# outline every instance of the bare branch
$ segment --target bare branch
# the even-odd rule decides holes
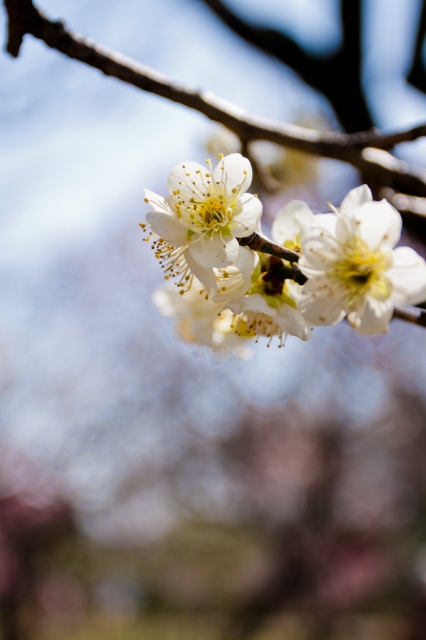
[[[406,142],[414,141],[421,137],[426,136],[426,125],[423,124],[415,127],[391,134],[381,134],[377,132],[374,138],[374,132],[372,135],[370,141],[371,146],[383,149],[390,149],[399,144]],[[367,146],[362,143],[358,146]]]
[[[395,307],[393,317],[419,326],[426,327],[426,310],[413,307],[407,308]]]
[[[423,237],[426,235],[426,197],[418,197],[397,191],[388,187],[379,188],[377,199],[385,199],[393,205],[396,209],[400,211],[404,224],[411,230]]]
[[[343,47],[333,55],[320,58],[307,53],[289,36],[274,29],[260,27],[243,19],[233,11],[221,0],[202,0],[233,32],[254,46],[271,55],[295,71],[307,84],[323,93],[332,104],[344,128],[348,131],[357,131],[371,128],[373,123],[366,104],[361,83],[361,0],[342,0]]]
[[[220,0],[202,0],[231,30],[250,44],[275,57],[280,61],[289,66],[309,84],[321,90],[318,81],[321,75],[319,71],[323,65],[323,61],[308,54],[290,37],[274,29],[261,27],[244,20]]]
[[[302,273],[297,265],[300,256],[297,252],[290,250],[260,234],[256,232],[247,237],[238,239],[240,246],[246,246],[255,251],[267,254],[290,262],[291,266],[287,269],[282,271],[281,276],[285,279],[292,279],[301,285],[305,284],[307,280],[306,276]]]
[[[420,15],[420,19],[418,23],[418,27],[416,41],[413,56],[413,60],[411,68],[407,77],[408,82],[421,91],[426,92],[426,72],[423,60],[423,47],[426,31],[426,0],[423,0],[422,3]]]
[[[374,132],[348,135],[337,132],[325,133],[272,120],[251,114],[207,91],[198,91],[177,83],[165,75],[119,53],[109,50],[67,30],[62,22],[51,21],[33,6],[31,0],[4,0],[9,17],[9,33],[13,39],[8,44],[8,49],[14,55],[18,55],[18,33],[26,32],[42,40],[49,46],[72,58],[98,69],[108,76],[114,77],[145,91],[158,95],[203,113],[207,117],[226,126],[244,140],[262,139],[317,155],[349,162],[362,171],[378,172],[399,189],[404,187],[419,196],[426,196],[426,180],[424,176],[411,170],[407,165],[387,154],[388,159],[385,163],[370,154],[368,159],[361,149],[369,144],[381,145],[381,136]],[[425,134],[425,129],[416,128],[416,133],[399,134],[399,142],[404,135],[416,136]],[[384,136],[385,144],[390,144],[389,136]]]

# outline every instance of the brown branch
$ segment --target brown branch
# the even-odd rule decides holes
[[[285,34],[274,29],[262,27],[256,25],[243,19],[233,11],[222,0],[202,0],[233,32],[250,44],[273,56],[283,63],[287,64],[309,84],[321,90],[317,80],[321,77],[320,70],[323,65],[323,61],[310,55],[291,38]]]
[[[381,134],[378,131],[376,134],[372,133],[369,145],[382,149],[390,149],[399,144],[406,142],[414,141],[421,137],[426,136],[426,125],[423,124],[415,127],[391,134]],[[362,143],[358,146],[369,146]]]
[[[259,233],[255,232],[248,237],[238,238],[238,241],[241,246],[246,246],[255,251],[265,253],[286,260],[292,264],[298,262],[300,255],[296,252],[286,248],[278,244]]]
[[[361,82],[361,0],[342,0],[341,11],[343,38],[343,46],[335,54],[322,57],[312,56],[302,48],[288,35],[271,28],[260,27],[253,23],[245,20],[221,0],[202,0],[233,32],[250,44],[271,55],[297,73],[310,86],[323,93],[331,103],[344,128],[348,131],[357,131],[371,128],[373,124],[366,103]]]
[[[368,176],[370,175],[383,181],[381,186],[391,186],[398,190],[403,191],[405,190],[415,195],[423,197],[426,196],[426,170],[422,168],[417,168],[410,166],[407,162],[397,158],[386,151],[372,147],[368,147],[361,150],[357,159],[351,163],[362,171],[363,175]]]
[[[408,82],[421,91],[426,92],[426,72],[423,60],[423,46],[425,38],[426,28],[426,0],[423,0],[421,6],[420,17],[418,25],[416,41],[414,49],[412,65],[407,77]]]
[[[256,232],[245,238],[238,238],[238,241],[241,246],[249,247],[251,250],[263,253],[288,261],[292,266],[283,271],[282,274],[283,279],[292,279],[300,285],[306,284],[307,280],[306,276],[301,272],[297,264],[300,256],[297,252],[290,250],[271,240],[259,233]]]
[[[426,133],[425,128],[420,127],[390,136],[381,136],[373,131],[350,135],[334,132],[322,132],[276,121],[254,115],[205,91],[198,91],[180,84],[163,74],[121,54],[107,49],[67,30],[62,22],[51,21],[33,5],[32,0],[4,0],[9,19],[9,41],[6,49],[15,57],[19,54],[19,46],[24,34],[28,33],[43,41],[50,47],[57,50],[71,58],[98,69],[107,76],[111,76],[145,91],[158,95],[202,113],[210,119],[221,123],[234,132],[243,140],[265,140],[325,157],[337,159],[351,164],[366,174],[379,175],[390,185],[400,190],[407,190],[418,196],[426,196],[426,178],[424,173],[416,172],[405,163],[382,151],[375,149],[365,149],[367,145],[388,146],[396,140],[413,139]]]
[[[413,307],[405,308],[395,307],[393,317],[419,326],[426,327],[426,310]]]

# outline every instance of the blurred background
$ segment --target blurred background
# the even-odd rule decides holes
[[[151,300],[152,291],[163,282],[161,272],[138,227],[146,211],[143,187],[165,194],[168,171],[177,163],[239,150],[237,139],[199,114],[137,90],[68,59],[27,35],[19,59],[0,54],[0,623],[1,640],[245,640],[425,640],[426,629],[426,329],[394,321],[385,337],[361,338],[346,325],[316,330],[309,344],[290,337],[282,350],[259,343],[246,360],[219,357],[178,341],[171,319],[160,317]],[[200,0],[40,0],[40,7],[53,18],[63,18],[72,29],[189,84],[206,89],[250,111],[277,119],[321,129],[342,129],[343,112],[337,114],[326,97],[310,87],[291,68],[240,39]],[[426,94],[407,82],[422,8],[419,0],[364,0],[362,7],[362,89],[372,125],[393,130],[426,121]],[[337,204],[362,178],[348,165],[258,143],[252,149],[269,178],[257,186],[265,205],[265,231],[281,206],[294,198],[306,200],[315,212],[325,212],[327,200]],[[243,20],[280,30],[316,59],[331,57],[343,46],[339,0],[229,0],[228,4]],[[397,155],[414,163],[426,163],[426,144],[420,141],[399,146]],[[403,241],[425,255],[422,235],[406,235]],[[1,9],[0,31],[6,33],[6,14]]]

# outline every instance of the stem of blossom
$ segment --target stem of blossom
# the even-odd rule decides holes
[[[278,244],[258,233],[255,232],[246,238],[238,238],[238,241],[241,246],[246,246],[254,251],[264,253],[288,261],[293,266],[289,267],[282,266],[284,267],[280,270],[280,275],[284,279],[292,279],[302,285],[308,280],[302,273],[297,265],[300,255],[296,252],[286,248]]]
[[[297,263],[299,259],[299,253],[284,247],[276,243],[262,235],[256,232],[255,232],[249,236],[242,238],[237,238],[240,245],[248,247],[254,251],[265,253],[286,260],[291,263]]]
[[[394,310],[393,318],[395,318],[414,324],[424,327],[426,327],[426,310],[414,307],[406,308],[402,308],[396,307]]]
[[[302,285],[306,283],[308,279],[300,270],[297,264],[293,264],[291,267],[287,267],[283,266],[279,271],[279,275],[283,280],[287,279],[291,279],[298,283],[298,284]]]

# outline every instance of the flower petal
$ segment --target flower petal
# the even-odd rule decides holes
[[[400,238],[402,226],[402,221],[400,213],[391,205],[385,200],[378,202],[369,202],[360,206],[352,216],[352,227],[354,233],[366,241],[369,247],[373,251],[378,250],[389,251],[396,245]]]
[[[228,303],[228,306],[230,310],[237,314],[249,311],[257,313],[263,313],[269,316],[276,316],[276,310],[269,306],[263,297],[259,294],[252,294],[237,298]]]
[[[188,266],[193,274],[203,285],[211,288],[215,291],[217,291],[217,282],[216,277],[212,268],[207,268],[200,265],[192,256],[188,248],[184,253],[184,257]]]
[[[294,309],[287,304],[283,304],[277,311],[275,319],[276,324],[286,333],[297,337],[304,341],[310,340],[311,335],[311,328],[309,324],[298,310]]]
[[[296,242],[297,237],[303,228],[309,227],[313,221],[314,215],[306,203],[295,200],[289,203],[282,209],[278,213],[273,222],[271,232],[273,240],[282,245],[286,240],[290,240]]]
[[[308,322],[313,325],[334,325],[341,321],[346,315],[346,290],[325,276],[318,276],[309,280],[302,288],[299,303],[299,310]]]
[[[155,211],[160,211],[160,212],[172,214],[172,212],[166,200],[161,196],[147,189],[144,189],[145,195],[145,201],[149,202],[152,206]]]
[[[175,247],[180,247],[187,244],[187,228],[182,225],[176,217],[171,214],[158,211],[151,211],[146,214],[146,219],[150,224],[152,229],[158,236],[162,238],[168,243]]]
[[[424,259],[411,248],[407,247],[399,247],[392,252],[393,261],[393,265],[386,273],[386,275],[392,283],[393,287],[391,298],[394,303],[400,305],[415,305],[426,300],[426,264]]]
[[[200,196],[203,198],[208,191],[210,186],[207,182],[212,180],[208,178],[209,172],[208,168],[196,162],[189,161],[180,163],[173,168],[168,177],[168,188],[170,196],[173,196],[174,191],[178,191],[184,196],[188,198],[195,196]]]
[[[259,257],[257,253],[247,248],[248,247],[239,246],[238,256],[235,262],[235,266],[240,270],[242,279],[247,282],[251,284],[251,276],[255,267],[259,261]]]
[[[349,217],[353,214],[358,207],[367,202],[372,202],[373,200],[372,194],[370,188],[365,184],[351,190],[345,197],[342,202],[340,206],[340,212]]]
[[[246,237],[252,234],[258,228],[262,212],[262,204],[258,198],[250,194],[243,194],[239,200],[237,206],[234,211],[233,220],[231,224],[231,234],[236,237]]]
[[[239,245],[237,240],[231,236],[222,236],[217,233],[210,236],[206,235],[200,236],[198,233],[191,237],[188,247],[193,258],[203,267],[213,267],[220,268],[234,264],[238,256],[239,250]]]
[[[360,334],[369,336],[381,334],[386,332],[393,313],[393,302],[389,299],[383,301],[367,296],[360,305],[359,309],[348,314],[348,320],[352,327]]]
[[[327,270],[341,256],[341,240],[337,238],[339,219],[335,214],[319,214],[314,216],[311,227],[303,229],[301,238],[302,250],[305,257],[312,267],[319,270]]]
[[[249,187],[252,181],[252,168],[249,160],[238,153],[234,153],[227,156],[220,160],[213,173],[214,180],[217,187],[220,187],[217,184],[219,182],[224,193],[231,197],[235,188],[235,197],[241,196]]]
[[[302,273],[308,278],[318,277],[319,276],[324,275],[324,269],[318,269],[314,268],[304,255],[299,257],[298,266]]]
[[[173,289],[162,287],[154,290],[152,294],[152,300],[158,310],[163,316],[170,317],[176,316],[181,305],[182,296],[179,295],[179,291],[175,286]]]

